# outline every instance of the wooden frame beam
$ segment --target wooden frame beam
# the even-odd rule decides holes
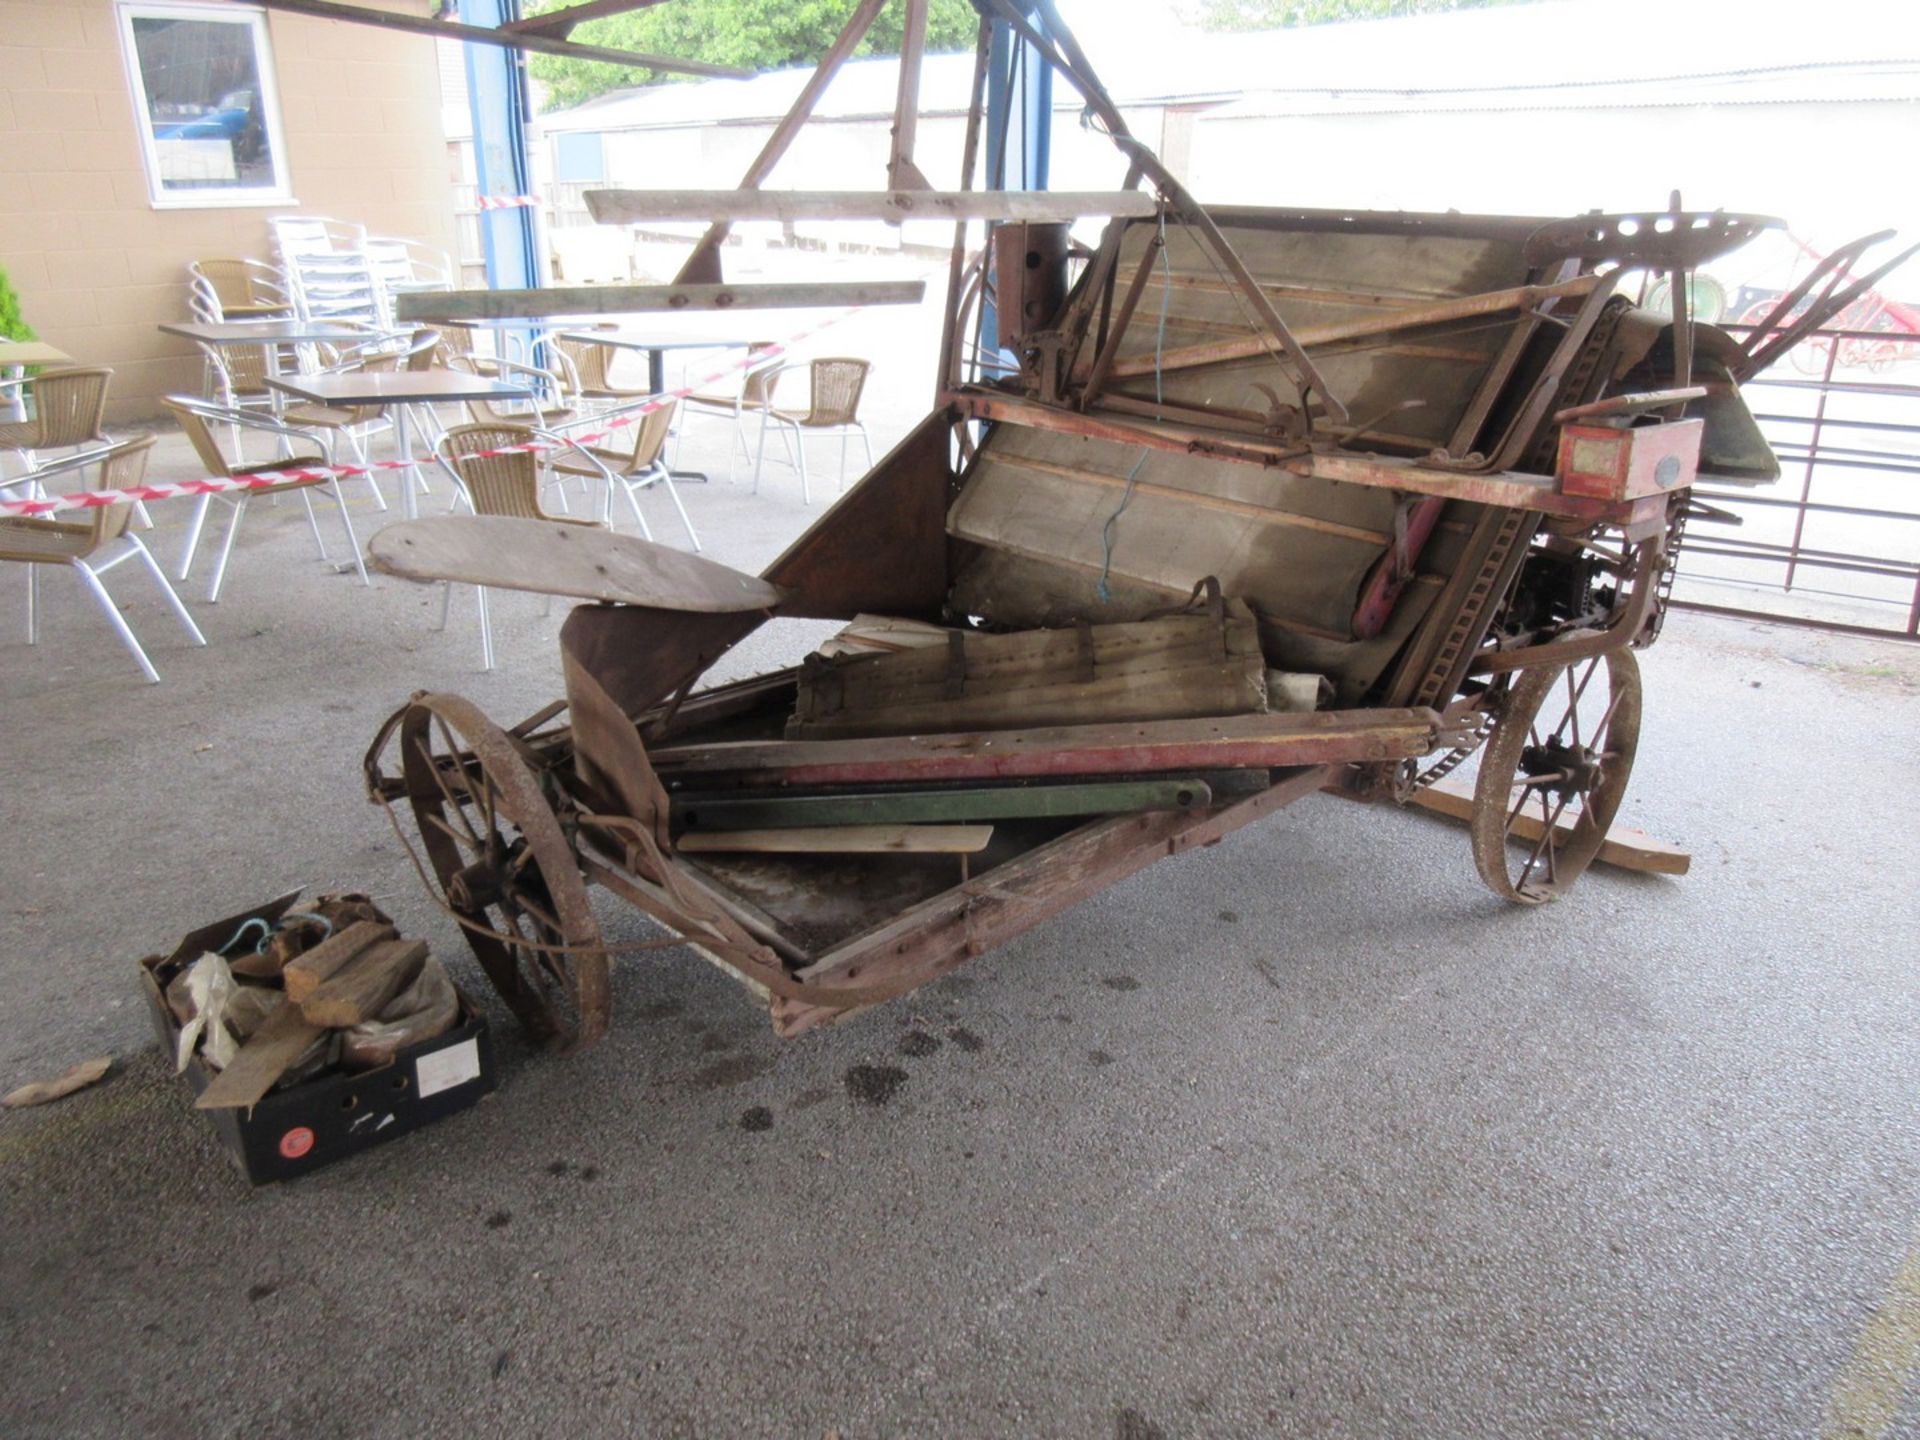
[[[576,25],[594,19],[628,13],[658,4],[664,0],[585,0],[561,10],[505,23],[498,27],[503,33],[540,35],[565,40]]]
[[[504,290],[474,290],[404,294],[395,297],[397,319],[407,322],[659,312],[867,306],[918,303],[924,298],[925,281],[819,282],[727,285],[723,284],[599,286]]]
[[[715,223],[874,220],[897,224],[909,220],[1067,222],[1088,214],[1147,218],[1157,211],[1153,196],[1137,191],[788,191],[751,189],[733,190],[592,190],[583,195],[595,221],[602,224],[702,220]]]
[[[741,189],[757,189],[777,163],[809,116],[837,71],[870,28],[888,0],[863,0],[827,53],[822,58],[791,107],[748,168],[741,182]],[[682,283],[716,283],[723,279],[718,250],[730,231],[730,221],[720,220],[711,225],[675,278]]]
[[[316,18],[355,23],[440,38],[668,72],[715,78],[748,78],[751,72],[709,63],[580,44],[529,31],[509,31],[351,5],[329,0],[257,0],[265,9]]]
[[[1366,762],[1424,756],[1439,743],[1439,717],[1433,710],[1412,708],[1363,711],[1265,714],[1206,719],[1048,727],[1034,729],[844,740],[743,741],[661,747],[650,756],[661,777],[688,784],[693,776],[718,789],[718,776],[761,787],[1011,779],[1085,775],[1130,776],[1155,772]]]
[[[931,186],[912,158],[917,128],[919,90],[928,21],[928,0],[905,0],[902,47],[899,59],[899,83],[891,136],[887,174],[889,187],[896,189],[931,190]]]

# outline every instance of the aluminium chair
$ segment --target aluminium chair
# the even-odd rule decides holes
[[[780,426],[792,433],[804,503],[810,503],[804,441],[807,431],[841,434],[840,485],[844,490],[849,436],[856,431],[861,436],[869,470],[873,464],[870,440],[863,424],[857,419],[857,409],[871,364],[864,360],[844,357],[818,358],[805,367],[809,374],[809,404],[806,410],[783,409],[771,402],[761,411],[762,422],[755,468],[755,494],[759,488],[769,424]],[[768,382],[770,396],[780,374],[803,367],[794,364],[769,373]]]
[[[19,517],[0,518],[0,562],[23,563],[28,568],[28,644],[38,644],[39,577],[42,566],[64,566],[77,573],[150,683],[159,683],[160,677],[100,576],[127,560],[136,558],[148,573],[194,645],[204,646],[207,642],[145,544],[127,529],[133,507],[123,503],[92,508],[81,522]],[[36,479],[99,465],[94,490],[126,489],[141,484],[154,439],[150,434],[47,466],[36,472]]]
[[[190,305],[196,316],[214,323],[242,320],[287,317],[293,315],[293,306],[280,271],[265,262],[247,258],[203,258],[189,263]]]
[[[781,368],[780,359],[785,352],[785,346],[769,341],[749,342],[746,363],[737,389],[730,391],[695,392],[683,398],[680,425],[676,433],[674,463],[677,467],[689,420],[697,415],[711,415],[727,419],[731,426],[728,461],[728,480],[733,481],[736,471],[736,452],[752,459],[744,431],[743,421],[747,415],[764,412],[772,403],[772,379]],[[785,427],[780,432],[784,446],[788,442]]]
[[[239,478],[262,472],[333,465],[331,448],[323,437],[242,411],[230,410],[196,397],[175,395],[162,400],[211,476]],[[329,562],[310,496],[315,489],[325,491],[337,505],[355,570],[363,586],[370,585],[350,514],[337,479],[321,475],[310,478],[288,479],[250,489],[204,495],[190,528],[177,577],[183,581],[189,576],[208,503],[216,500],[229,506],[232,513],[209,587],[208,602],[217,604],[239,527],[253,498],[298,492],[322,562]],[[213,434],[216,426],[269,433],[292,442],[305,442],[318,448],[318,454],[294,454],[257,462],[228,458]]]
[[[658,484],[665,489],[687,530],[694,551],[703,548],[663,458],[678,402],[648,402],[644,405],[629,406],[623,411],[607,411],[577,423],[601,427],[624,413],[641,412],[633,416],[631,446],[619,447],[577,442],[562,428],[548,433],[563,446],[549,452],[548,462],[556,474],[605,481],[607,488],[602,518],[610,524],[612,497],[616,489],[623,493],[644,537],[651,540],[651,531],[637,503],[637,491]]]
[[[540,502],[539,460],[533,451],[510,449],[542,440],[541,433],[530,427],[506,423],[475,423],[450,427],[438,451],[460,480],[465,495],[475,515],[502,516],[589,528],[601,528],[601,522],[546,512]],[[476,586],[484,670],[493,670],[495,659],[486,586]],[[446,629],[450,610],[452,582],[445,582],[439,628]]]
[[[652,392],[648,388],[618,385],[612,380],[611,373],[618,353],[613,346],[601,342],[563,337],[555,332],[542,336],[542,342],[563,356],[572,373],[575,393],[585,402],[594,402],[604,407],[649,398]]]
[[[13,451],[29,472],[38,465],[41,451],[101,447],[111,443],[104,433],[104,412],[112,370],[105,367],[69,367],[46,370],[26,383],[26,394],[31,402],[33,415],[25,420],[0,424],[0,451]],[[23,475],[6,483],[12,486],[27,478]]]

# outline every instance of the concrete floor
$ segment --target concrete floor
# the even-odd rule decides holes
[[[106,1084],[50,1108],[0,1116],[0,1434],[12,1436],[602,1435],[691,1436],[1747,1436],[1920,1434],[1908,1376],[1920,1336],[1916,787],[1920,657],[1914,650],[1678,614],[1647,656],[1647,727],[1623,820],[1691,847],[1695,871],[1679,881],[1596,871],[1563,904],[1522,913],[1480,888],[1463,833],[1429,817],[1315,797],[1213,849],[1161,864],[922,993],[831,1032],[780,1043],[733,982],[679,950],[619,964],[610,1039],[571,1061],[531,1055],[495,1007],[503,1087],[475,1110],[294,1185],[248,1191],[149,1042],[131,962],[196,924],[296,886],[369,889],[478,991],[481,980],[359,788],[358,761],[380,718],[417,687],[458,689],[509,723],[561,692],[551,619],[526,595],[496,604],[501,669],[479,674],[469,591],[441,635],[432,593],[380,578],[369,592],[315,564],[297,507],[257,510],[221,604],[193,603],[213,646],[189,650],[130,570],[111,580],[166,680],[145,687],[75,585],[52,576],[42,647],[21,644],[21,576],[1,575],[0,722],[9,749],[0,880],[0,1089],[106,1051],[120,1058]],[[809,518],[785,476],[758,499],[723,481],[687,493],[715,558],[756,569]],[[728,662],[729,674],[779,664],[803,637],[781,626]],[[884,1104],[852,1093],[857,1065],[901,1072]],[[643,933],[632,913],[601,904],[610,939]],[[188,469],[173,439],[158,470]],[[680,535],[654,495],[657,534]]]

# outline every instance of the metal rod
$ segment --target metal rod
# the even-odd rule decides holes
[[[942,336],[939,354],[943,381],[936,383],[936,398],[943,387],[956,387],[963,381],[959,329],[959,312],[962,304],[968,222],[960,220],[956,223],[949,263],[948,296],[942,319]],[[983,15],[978,28],[971,98],[964,137],[960,183],[963,191],[972,189],[976,168],[989,54],[990,23]]]
[[[315,18],[356,23],[440,38],[641,68],[715,78],[749,78],[751,72],[709,63],[580,44],[535,33],[514,32],[387,11],[378,11],[328,0],[258,0],[265,8]]]

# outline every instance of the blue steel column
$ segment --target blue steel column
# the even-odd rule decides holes
[[[987,188],[1010,190],[1047,190],[1052,109],[1052,67],[1030,43],[1017,35],[1005,21],[996,19],[991,24],[987,83],[986,170]],[[997,315],[990,294],[983,298],[982,342],[986,346],[997,346]],[[988,227],[986,255],[990,266],[993,253],[992,226]],[[1043,20],[1035,14],[1030,21],[1045,34]],[[1011,353],[1002,352],[1009,365],[1016,363]]]
[[[464,44],[479,195],[529,195],[532,181],[527,142],[527,125],[530,109],[520,53],[499,46]],[[479,219],[488,285],[492,288],[534,288],[540,284],[533,208],[482,209]],[[471,25],[493,27],[519,18],[520,0],[462,0],[461,19]]]

